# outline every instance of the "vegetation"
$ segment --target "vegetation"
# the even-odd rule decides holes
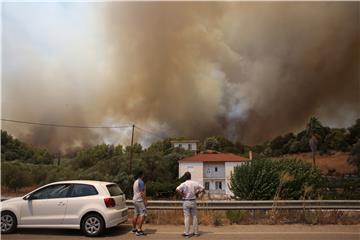
[[[1,160],[10,161],[19,160],[30,163],[43,164],[51,164],[53,157],[46,149],[40,148],[36,148],[19,141],[18,139],[15,139],[5,131],[1,131]]]
[[[310,165],[300,160],[295,160],[291,159],[285,160],[261,159],[257,159],[239,166],[235,168],[231,178],[230,188],[233,192],[236,199],[251,200],[270,200],[275,198],[280,199],[299,199],[305,196],[308,197],[312,197],[316,196],[318,187],[321,182],[321,175],[319,170],[314,168]],[[311,187],[312,191],[308,191]]]
[[[257,145],[251,149],[260,156],[280,156],[282,155],[306,152],[310,152],[309,140],[312,135],[315,135],[318,141],[318,149],[321,154],[329,153],[332,151],[341,151],[346,152],[351,150],[353,146],[360,138],[360,119],[358,119],[354,125],[346,129],[344,128],[332,128],[324,126],[316,117],[312,117],[307,124],[305,129],[297,134],[291,133],[276,137],[272,140],[261,145]]]
[[[40,185],[56,181],[76,179],[84,179],[117,182],[129,197],[131,193],[134,174],[129,174],[129,162],[131,146],[124,147],[120,145],[115,146],[113,145],[102,144],[90,148],[79,151],[75,157],[71,159],[62,159],[60,166],[50,165],[45,162],[39,163],[30,158],[28,159],[21,158],[16,160],[7,160],[6,158],[2,160],[2,186],[14,190],[23,187],[35,185]],[[144,171],[148,194],[154,197],[169,196],[173,195],[176,187],[179,183],[178,176],[178,160],[192,153],[184,150],[173,148],[169,138],[165,140],[156,142],[146,149],[143,149],[141,145],[136,143],[133,147],[133,168],[132,173],[136,173],[140,169]],[[14,148],[16,153],[21,148],[28,147],[16,139],[15,141],[10,135],[10,140],[18,142],[18,148]],[[9,147],[8,143],[5,148]]]
[[[348,161],[350,162],[348,163],[355,165],[357,167],[359,174],[360,172],[360,138],[353,146],[351,151],[351,155]]]
[[[74,179],[88,179],[110,181],[119,183],[128,196],[131,192],[134,175],[141,168],[145,173],[148,194],[155,198],[171,197],[179,181],[178,176],[178,161],[192,153],[172,146],[171,139],[166,139],[152,143],[146,150],[140,144],[135,143],[132,148],[128,146],[101,144],[74,152],[60,161],[60,166],[55,160],[55,156],[45,149],[29,145],[14,138],[5,131],[1,131],[2,187],[14,190],[28,186],[42,185],[54,181]],[[289,133],[257,146],[250,147],[238,142],[233,142],[221,136],[207,137],[200,150],[206,149],[224,152],[247,155],[249,150],[253,151],[255,158],[265,158],[261,160],[256,160],[237,169],[233,176],[233,187],[238,199],[272,199],[278,190],[280,198],[296,199],[304,194],[306,189],[314,189],[308,197],[313,197],[320,182],[313,180],[320,176],[318,171],[300,161],[290,160],[283,161],[270,159],[278,156],[295,153],[310,152],[309,137],[314,133],[319,141],[318,148],[321,153],[328,153],[332,151],[349,151],[351,155],[348,162],[360,168],[360,119],[352,126],[346,129],[337,129],[326,127],[317,118],[311,118],[303,131],[296,133]],[[323,194],[325,198],[352,198],[356,192],[352,187],[360,188],[356,183],[358,180],[341,179],[324,181],[322,188],[330,190]],[[286,176],[294,177],[293,181],[285,182],[279,190],[279,183]],[[131,149],[133,153],[132,173],[129,175],[129,161]],[[345,190],[340,193],[334,194],[339,187]],[[344,183],[339,186],[335,186],[337,182]]]

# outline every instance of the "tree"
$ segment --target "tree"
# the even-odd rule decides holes
[[[210,137],[205,140],[205,149],[208,150],[212,150],[219,151],[220,144],[219,143],[219,142],[216,137]]]
[[[355,144],[360,138],[360,118],[358,119],[357,119],[354,125],[348,128],[349,134],[350,132],[349,140],[348,140],[350,145]]]
[[[2,164],[1,175],[2,185],[7,187],[12,190],[17,191],[17,189],[27,186],[29,186],[33,183],[29,169],[26,168],[23,164],[19,163],[4,163]]]
[[[360,172],[360,138],[353,146],[351,152],[351,154],[348,160],[349,163],[357,167],[359,174]]]
[[[300,160],[288,159],[275,160],[269,159],[257,159],[234,168],[234,174],[231,175],[230,188],[234,194],[236,199],[249,200],[268,200],[273,199],[277,194],[280,199],[298,199],[305,195],[304,194],[306,187],[311,186],[316,191],[318,185],[321,181],[321,175],[319,170],[311,167],[312,166]],[[288,178],[284,180],[284,176],[288,176]],[[281,189],[279,191],[279,185],[281,185]]]
[[[339,128],[334,128],[330,130],[329,134],[327,134],[324,140],[324,144],[330,149],[338,151],[348,151],[350,146],[349,145],[347,140],[347,136],[346,131],[347,130]]]

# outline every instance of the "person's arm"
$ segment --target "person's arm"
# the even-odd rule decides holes
[[[146,190],[145,185],[143,181],[139,181],[139,186],[140,196],[141,196],[143,200],[145,205],[147,205]]]
[[[176,188],[176,192],[183,198],[185,197],[185,195],[183,191],[183,184],[181,184]]]

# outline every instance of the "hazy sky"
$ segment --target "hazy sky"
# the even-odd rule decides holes
[[[124,2],[92,3],[2,3],[2,117],[28,121],[84,125],[119,125],[135,123],[162,136],[183,136],[191,138],[200,138],[211,135],[224,135],[233,139],[253,144],[266,140],[280,134],[301,129],[310,116],[318,116],[323,123],[333,126],[347,127],[360,117],[360,47],[359,2],[274,3],[218,2],[170,2],[128,3]],[[65,151],[70,147],[103,142],[129,144],[130,129],[104,130],[62,129],[33,127],[3,123],[2,127],[21,139]],[[137,139],[144,143],[154,140],[153,136],[137,131]]]

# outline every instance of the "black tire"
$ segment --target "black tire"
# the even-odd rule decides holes
[[[10,211],[4,211],[2,212],[1,213],[1,234],[9,234],[15,232],[15,231],[17,228],[17,219],[15,215],[15,214]]]
[[[95,237],[99,236],[104,232],[105,228],[105,223],[103,219],[100,214],[94,213],[89,213],[91,214],[87,214],[83,219],[81,223],[81,229],[84,235],[85,235],[89,237]]]

